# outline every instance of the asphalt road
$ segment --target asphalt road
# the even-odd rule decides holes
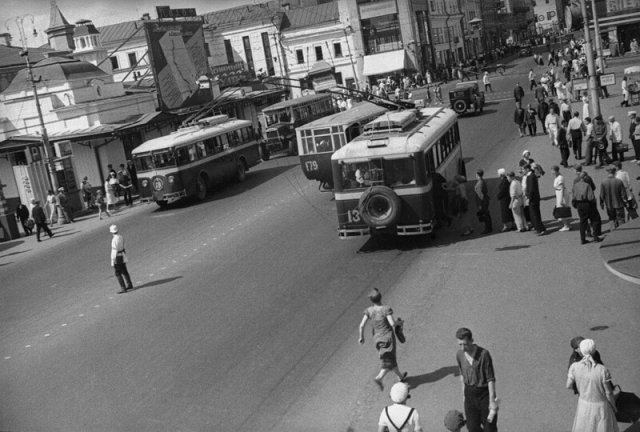
[[[160,212],[152,206],[137,206],[102,222],[92,219],[56,229],[57,236],[38,245],[32,237],[9,248],[0,245],[0,431],[202,431],[206,430],[353,431],[373,430],[388,397],[370,383],[378,365],[371,345],[357,345],[357,325],[367,304],[366,293],[376,285],[397,313],[407,319],[409,342],[399,350],[401,367],[409,370],[414,389],[411,404],[419,409],[426,430],[441,430],[444,412],[460,406],[459,381],[454,375],[455,329],[463,324],[475,330],[477,341],[493,352],[498,376],[498,395],[505,400],[500,422],[502,430],[562,431],[569,430],[576,401],[564,388],[569,339],[577,333],[594,334],[604,358],[617,380],[640,392],[640,378],[634,366],[640,350],[632,341],[637,336],[639,308],[636,290],[604,271],[594,247],[578,249],[577,232],[541,237],[510,233],[462,241],[454,228],[435,239],[382,243],[366,239],[337,240],[335,208],[332,197],[304,178],[295,158],[278,158],[258,166],[242,184],[223,187],[204,202],[185,204]],[[511,120],[514,105],[506,101],[487,104],[484,115],[461,118],[460,126],[469,173],[482,166],[489,174],[499,167],[516,164],[523,145]],[[116,296],[117,287],[109,265],[110,222],[118,223],[125,237],[136,291]],[[509,93],[517,76],[494,77],[493,89]],[[539,142],[538,159],[549,165],[541,151],[545,141]]]

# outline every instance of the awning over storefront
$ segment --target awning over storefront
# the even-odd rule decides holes
[[[364,61],[363,74],[366,76],[372,76],[385,74],[396,71],[405,69],[411,65],[411,63],[407,58],[405,50],[403,49],[365,56],[364,57]]]

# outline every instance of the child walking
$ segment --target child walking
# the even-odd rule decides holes
[[[105,207],[105,199],[103,193],[101,189],[98,189],[97,194],[96,192],[95,204],[98,208],[98,212],[99,220],[102,220],[102,214],[103,210]],[[109,218],[111,216],[110,212],[106,209],[106,213]]]

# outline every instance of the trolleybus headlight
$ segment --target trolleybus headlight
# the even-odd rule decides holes
[[[169,176],[167,177],[168,183],[172,184],[174,181],[174,176]]]
[[[149,181],[148,183],[148,179],[147,181],[146,179],[142,181],[142,187],[146,188],[147,186],[148,188]]]

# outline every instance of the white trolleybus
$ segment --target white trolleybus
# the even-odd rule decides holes
[[[230,118],[226,115],[217,115],[199,120],[168,135],[146,141],[131,152],[137,170],[139,194],[142,200],[154,201],[161,207],[185,197],[195,196],[199,200],[204,200],[213,185],[231,180],[244,181],[247,171],[261,161],[259,153],[259,138],[254,129],[251,121]]]
[[[334,153],[331,158],[338,219],[338,233],[340,238],[371,234],[424,235],[432,233],[434,227],[435,211],[432,189],[432,179],[436,173],[450,179],[457,174],[465,175],[457,118],[457,114],[453,110],[445,108],[423,108],[386,113],[366,125],[363,134]]]
[[[296,128],[298,150],[302,170],[308,180],[318,180],[322,188],[333,189],[333,176],[331,166],[331,155],[337,150],[360,135],[363,131],[365,125],[389,109],[369,102],[364,101],[355,103],[350,109],[326,116]]]

